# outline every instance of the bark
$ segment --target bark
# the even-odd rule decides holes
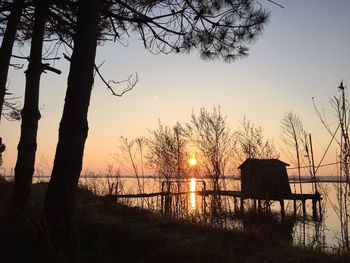
[[[54,237],[54,241],[63,244],[70,242],[71,226],[74,207],[74,203],[77,191],[79,178],[82,167],[82,162],[85,143],[88,132],[88,127],[87,116],[93,82],[93,75],[97,41],[97,30],[100,6],[100,0],[79,0],[78,5],[77,30],[74,39],[74,47],[72,55],[64,108],[59,130],[59,136],[52,173],[46,196],[44,207],[45,217]]]
[[[15,178],[13,192],[13,204],[19,213],[25,213],[30,203],[30,198],[32,179],[34,170],[36,149],[37,147],[37,136],[38,122],[40,118],[40,113],[38,108],[40,79],[43,70],[42,63],[42,52],[45,27],[48,15],[50,1],[44,0],[37,0],[35,4],[34,24],[31,45],[28,69],[26,71],[26,80],[24,106],[21,112],[22,119],[20,140],[17,148],[18,150],[17,160],[15,168]]]
[[[17,28],[19,23],[23,7],[24,7],[24,0],[15,0],[13,4],[11,12],[8,18],[8,22],[6,28],[3,38],[0,50],[0,121],[1,121],[4,99],[6,91],[6,85],[8,73],[9,66],[12,53],[13,45],[15,40]]]

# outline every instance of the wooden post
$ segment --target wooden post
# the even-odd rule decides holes
[[[266,199],[265,202],[265,212],[267,215],[270,211],[270,204],[269,199]]]
[[[241,195],[240,204],[240,209],[243,214],[244,212],[244,199]]]
[[[302,203],[303,217],[306,217],[306,200],[304,199],[302,199]]]
[[[203,184],[202,193],[202,214],[205,214],[206,206],[205,196],[206,194],[206,184],[204,180],[202,183]]]
[[[234,212],[236,213],[238,210],[237,198],[238,197],[234,196]]]
[[[166,215],[170,214],[171,210],[171,197],[170,193],[171,183],[168,183],[167,186],[167,191],[165,197],[165,213]]]
[[[261,199],[258,199],[258,213],[261,213],[262,209]]]
[[[314,197],[312,200],[312,204],[313,216],[314,219],[317,218],[317,209],[316,205],[317,201]]]
[[[313,151],[312,142],[311,133],[309,134],[310,146],[311,153],[312,169],[312,181],[314,182],[314,186],[313,187],[315,192],[314,192],[315,194],[318,193],[317,186],[316,174],[314,162],[314,158]]]
[[[319,206],[319,215],[321,220],[323,216],[322,212],[323,214],[321,204],[321,199],[318,200]]]
[[[297,209],[296,203],[296,199],[293,199],[294,213],[294,217],[296,217]]]
[[[253,199],[253,207],[255,213],[257,209],[257,200],[255,199]]]
[[[164,213],[164,182],[162,182],[161,191],[161,213]]]
[[[165,193],[164,200],[164,213],[166,216],[169,212],[169,204],[168,206],[169,202],[169,197],[168,193]]]
[[[285,216],[284,201],[283,199],[282,199],[278,202],[280,202],[281,210],[281,214],[283,220]]]
[[[168,197],[168,214],[171,214],[172,212],[172,196],[169,191],[167,195]]]

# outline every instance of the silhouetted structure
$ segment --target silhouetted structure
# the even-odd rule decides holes
[[[2,154],[5,150],[6,146],[5,148],[5,144],[2,143],[2,137],[0,137],[0,166],[1,166],[3,162],[2,159]]]
[[[255,198],[259,199],[274,198],[282,198],[291,195],[291,191],[288,177],[287,172],[285,167],[290,165],[277,159],[258,159],[248,158],[237,168],[241,170],[241,189],[242,195],[246,198]]]

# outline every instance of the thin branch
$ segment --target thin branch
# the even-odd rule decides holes
[[[137,82],[138,82],[138,76],[136,72],[135,75],[136,73],[135,79],[132,79],[132,74],[127,77],[127,79],[120,81],[116,81],[112,80],[106,81],[105,79],[100,72],[99,68],[102,64],[98,67],[95,64],[95,70],[103,82],[111,92],[113,96],[121,97],[126,93],[130,91],[135,87]],[[111,83],[117,85],[126,84],[128,86],[119,93],[117,93],[111,85]]]
[[[267,0],[267,1],[272,3],[282,8],[284,8],[284,6],[276,2],[271,0]]]

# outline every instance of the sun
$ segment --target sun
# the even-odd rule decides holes
[[[195,166],[197,163],[197,161],[194,156],[195,155],[191,155],[191,158],[189,160],[189,165],[191,166]]]

